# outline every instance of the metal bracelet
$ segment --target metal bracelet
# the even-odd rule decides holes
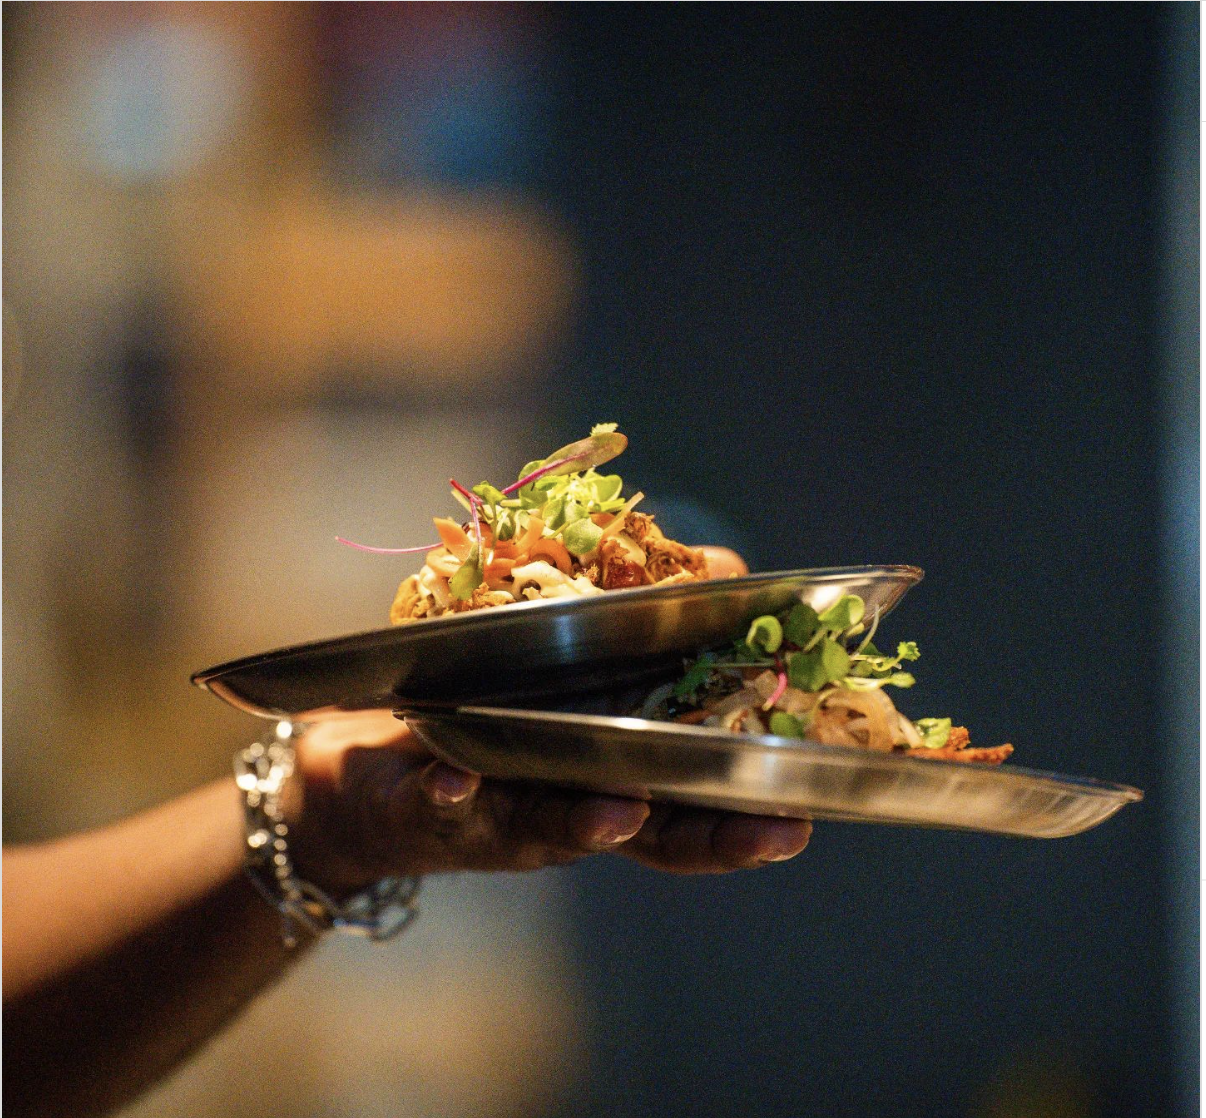
[[[282,917],[282,939],[289,949],[296,946],[301,928],[315,935],[333,929],[379,941],[389,939],[404,930],[417,916],[418,877],[388,877],[341,903],[319,888],[296,877],[288,848],[288,827],[281,808],[281,793],[295,765],[294,741],[306,727],[282,720],[264,737],[238,753],[234,758],[235,782],[244,795],[246,834],[245,866],[254,885]]]

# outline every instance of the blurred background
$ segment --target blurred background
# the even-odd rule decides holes
[[[1023,765],[1137,784],[1147,799],[1094,832],[1053,843],[827,824],[797,862],[719,879],[668,879],[610,857],[531,876],[432,879],[417,929],[382,949],[332,939],[187,1068],[129,1111],[136,1115],[436,1116],[847,1115],[1089,1118],[1197,1113],[1199,828],[1198,11],[1196,4],[970,5],[4,4],[4,839],[31,840],[109,821],[228,771],[230,754],[260,727],[187,684],[192,670],[273,646],[381,626],[407,563],[338,549],[335,534],[395,547],[421,541],[431,514],[450,512],[445,479],[499,479],[604,420],[629,433],[624,479],[657,496],[670,535],[739,546],[756,569],[908,561],[928,574],[889,625],[924,651],[910,712],[954,714],[982,745],[1011,740]]]

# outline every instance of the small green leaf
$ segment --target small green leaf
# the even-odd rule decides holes
[[[862,599],[855,595],[844,595],[819,616],[819,622],[825,629],[835,632],[842,632],[861,621],[865,612],[865,605]]]
[[[674,688],[674,697],[681,699],[689,698],[706,682],[716,660],[716,653],[704,653],[687,671],[683,678]]]
[[[566,502],[564,496],[557,496],[547,501],[544,506],[542,517],[547,528],[554,530],[558,529],[566,522],[565,507]]]
[[[599,475],[591,478],[591,485],[595,501],[602,505],[620,498],[620,494],[622,487],[622,478],[618,475]]]
[[[886,684],[902,688],[908,688],[914,686],[916,681],[914,676],[910,673],[904,671],[891,673],[884,681]]]
[[[783,627],[784,637],[788,642],[802,647],[812,638],[819,626],[819,619],[815,609],[806,603],[797,603],[789,612]]]
[[[580,557],[588,554],[597,548],[602,534],[602,529],[588,518],[581,518],[567,525],[562,537],[564,543],[567,549],[573,554]]]
[[[496,505],[505,499],[500,490],[486,482],[482,482],[474,486],[472,491],[484,500],[487,504]]]
[[[469,600],[478,586],[484,582],[484,576],[479,545],[474,543],[465,561],[452,577],[449,582],[449,588],[454,597],[460,600]]]
[[[823,663],[829,682],[834,682],[843,678],[848,674],[850,666],[850,656],[844,647],[836,641],[827,639],[819,646]]]
[[[897,660],[916,661],[921,656],[916,642],[908,641],[899,643],[897,649]]]
[[[783,637],[783,629],[777,618],[771,615],[764,615],[755,619],[750,626],[745,639],[746,644],[753,650],[761,650],[768,654],[776,652],[782,643]]]
[[[803,738],[805,734],[805,726],[802,720],[784,712],[776,711],[770,715],[769,728],[772,735],[789,738]]]
[[[590,433],[592,438],[598,435],[609,434],[613,433],[617,430],[618,424],[614,422],[597,424],[593,426]]]
[[[925,718],[917,720],[914,724],[922,736],[924,746],[928,748],[941,748],[947,744],[952,728],[952,718]]]

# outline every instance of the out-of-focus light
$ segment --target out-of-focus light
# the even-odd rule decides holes
[[[24,360],[22,347],[15,315],[7,303],[3,307],[3,322],[2,375],[0,379],[2,386],[2,410],[5,415],[9,413],[17,397],[22,378]]]
[[[226,41],[190,26],[144,26],[117,38],[97,58],[84,87],[84,126],[91,153],[106,171],[123,179],[142,180],[166,177],[189,169],[230,135],[244,101],[247,83],[243,64]]]

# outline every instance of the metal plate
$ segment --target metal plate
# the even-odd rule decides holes
[[[437,756],[493,778],[542,781],[601,792],[758,814],[955,829],[1039,838],[1067,837],[1094,827],[1143,794],[1134,788],[1018,768],[924,759],[709,728],[615,717],[461,706],[453,709],[404,711],[407,723]]]
[[[900,565],[813,569],[614,591],[591,597],[530,602],[440,617],[406,625],[271,651],[199,671],[191,679],[238,708],[267,717],[294,716],[324,707],[395,708],[407,700],[437,700],[531,706],[562,697],[637,684],[681,668],[681,658],[730,642],[753,617],[805,600],[821,611],[846,592],[861,595],[869,609],[887,613],[922,576],[920,568]]]

